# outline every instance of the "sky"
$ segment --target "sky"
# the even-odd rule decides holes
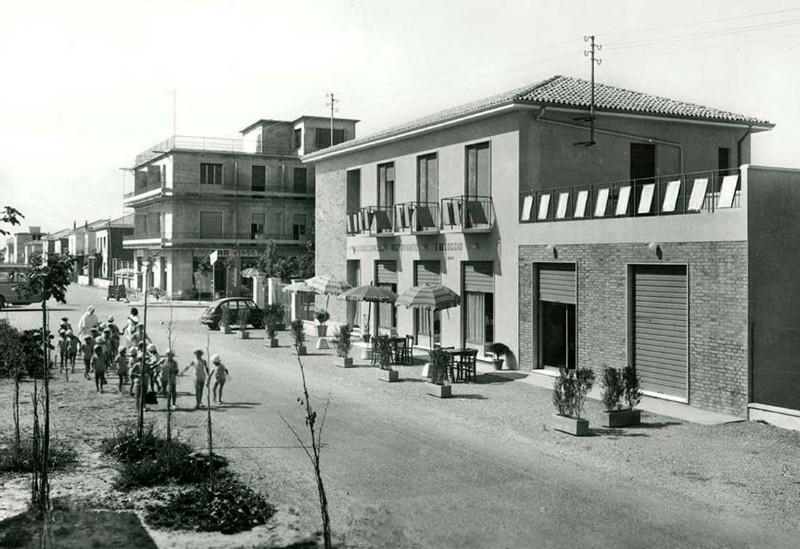
[[[800,58],[796,45],[800,36],[800,4],[795,0],[647,0],[529,0],[525,1],[429,0],[241,0],[70,0],[4,3],[0,15],[0,205],[13,205],[26,216],[22,226],[35,225],[50,233],[87,221],[123,215],[122,192],[132,189],[131,175],[120,168],[131,167],[138,153],[176,133],[180,135],[237,138],[240,130],[260,118],[292,120],[303,114],[327,116],[326,94],[333,92],[338,100],[336,116],[360,119],[356,133],[360,136],[436,111],[561,74],[589,79],[584,37],[593,34],[600,46],[597,82],[728,110],[774,122],[776,129],[753,137],[752,158],[754,164],[800,167]]]

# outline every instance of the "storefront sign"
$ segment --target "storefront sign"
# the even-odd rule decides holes
[[[378,252],[376,253],[391,252],[399,253],[406,252],[418,252],[421,250],[427,250],[431,249],[438,252],[451,251],[462,251],[465,245],[461,242],[436,242],[432,244],[363,244],[350,246],[350,252],[354,254],[361,253]]]

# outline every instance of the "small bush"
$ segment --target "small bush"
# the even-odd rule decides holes
[[[380,335],[373,338],[373,351],[380,368],[386,370],[391,370],[391,364],[393,347],[387,335]]]
[[[338,327],[334,335],[334,343],[338,357],[347,358],[352,346],[351,338],[352,332],[352,326],[345,324]]]
[[[508,354],[510,350],[508,346],[502,343],[498,342],[494,342],[486,346],[486,352],[493,354],[496,358],[500,358]]]
[[[625,387],[622,372],[618,369],[606,366],[603,369],[601,382],[603,387],[601,395],[601,400],[604,406],[605,411],[609,412],[620,408],[622,398],[625,392]]]
[[[559,415],[579,419],[581,418],[582,413],[586,398],[593,385],[595,378],[595,372],[588,368],[581,368],[576,370],[561,368],[559,371],[559,377],[555,379],[552,401]]]
[[[624,384],[624,396],[628,409],[633,409],[640,401],[642,397],[641,380],[636,371],[635,367],[628,366],[623,369],[622,375]]]
[[[324,309],[317,309],[314,313],[315,318],[319,324],[325,324],[329,320],[330,316],[329,312]]]
[[[294,341],[295,346],[301,346],[305,341],[305,333],[304,322],[298,319],[291,322],[291,331]]]
[[[232,478],[226,478],[212,483],[206,482],[187,490],[183,490],[170,496],[166,503],[149,505],[145,519],[149,525],[158,528],[203,531],[219,531],[225,534],[232,534],[250,529],[258,525],[264,524],[275,514],[275,508],[261,496],[240,482]]]
[[[430,351],[430,373],[432,383],[439,385],[444,385],[447,379],[450,358],[446,352],[439,348],[435,348]]]
[[[28,473],[33,471],[33,447],[31,438],[27,437],[21,441],[19,449],[15,452],[12,439],[3,440],[0,444],[0,472],[7,472]],[[77,462],[77,454],[73,448],[62,442],[51,439],[49,454],[49,466],[51,470],[67,468]]]
[[[153,431],[153,425],[149,424],[145,429],[141,440],[138,439],[136,425],[127,425],[117,430],[115,436],[110,438],[104,439],[101,444],[101,449],[104,454],[111,456],[123,463],[128,463],[140,461],[147,458],[154,458],[156,454],[156,449],[158,442],[158,438]]]
[[[266,326],[267,336],[271,339],[275,338],[278,330],[283,319],[283,306],[280,304],[266,304],[263,312],[265,328]]]

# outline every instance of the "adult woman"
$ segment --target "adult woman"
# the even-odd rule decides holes
[[[137,330],[139,323],[138,308],[132,307],[129,314],[125,328],[123,329],[123,333],[127,333],[129,344],[133,344],[133,337]]]
[[[99,321],[97,317],[94,313],[94,306],[88,306],[86,312],[80,317],[78,325],[79,335],[84,336],[89,335],[92,329],[99,327]]]

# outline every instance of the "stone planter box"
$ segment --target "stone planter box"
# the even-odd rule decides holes
[[[364,348],[363,350],[362,348],[360,359],[363,360],[372,360],[373,352],[374,351],[370,348]]]
[[[496,370],[502,370],[504,362],[504,359],[493,359],[492,362],[495,371]]]
[[[276,338],[272,338],[267,340],[267,346],[271,348],[275,348],[279,347],[278,339]]]
[[[395,370],[390,370],[378,369],[378,379],[382,381],[389,382],[395,382],[399,381],[399,372]]]
[[[317,324],[319,325],[315,325],[318,338],[319,337],[326,337],[327,335],[327,330],[328,326],[325,324]]]
[[[589,422],[585,419],[576,419],[555,414],[553,416],[552,425],[553,429],[576,436],[587,436],[589,433]]]
[[[427,389],[428,393],[439,398],[451,398],[452,394],[452,385],[439,385],[432,383],[427,383]]]
[[[229,325],[220,324],[220,331],[224,334],[230,334],[232,333]]]
[[[238,333],[238,335],[240,339],[249,339],[250,337],[249,331],[245,330],[240,330]]]
[[[325,350],[330,349],[330,344],[329,346],[328,340],[323,337],[321,337],[316,340],[315,348],[319,350]]]
[[[637,409],[631,410],[616,410],[609,412],[602,412],[602,425],[605,427],[620,427],[636,425],[640,424],[641,420],[641,411]]]
[[[307,350],[305,345],[301,345],[295,347],[297,355],[302,356],[307,355]]]
[[[344,368],[351,368],[354,366],[353,359],[349,357],[348,358],[338,357],[334,357],[334,366]]]

